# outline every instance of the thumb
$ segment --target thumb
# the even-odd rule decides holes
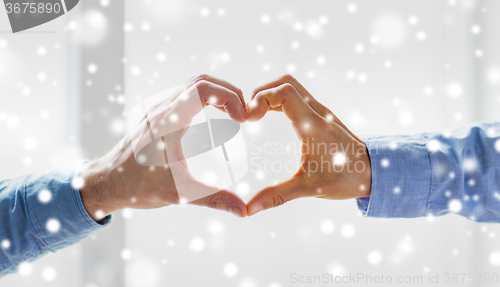
[[[285,114],[295,125],[306,122],[311,119],[314,115],[318,116],[304,100],[291,84],[286,83],[277,87],[261,91],[255,96],[248,106],[248,110],[247,119],[253,122],[261,119],[267,112],[281,107],[282,110]]]
[[[245,217],[247,213],[246,203],[239,197],[235,194],[231,192],[225,190],[221,190],[221,191],[203,198],[196,200],[191,202],[191,204],[208,207],[229,212],[238,217]]]
[[[291,200],[299,198],[308,196],[306,189],[302,188],[300,182],[299,178],[293,178],[285,182],[281,183],[274,186],[267,187],[256,194],[247,204],[248,216],[253,215],[263,210],[272,208],[277,207]]]

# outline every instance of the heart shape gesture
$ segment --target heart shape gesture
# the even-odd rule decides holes
[[[278,80],[267,84],[256,89],[248,106],[247,120],[256,121],[260,119],[269,111],[276,111],[283,112],[290,120],[302,144],[301,167],[290,180],[262,190],[253,197],[247,205],[248,215],[252,215],[262,210],[279,206],[290,200],[302,197],[313,197],[337,200],[364,197],[368,197],[370,193],[371,181],[371,167],[366,145],[347,128],[331,111],[316,100],[296,79],[287,74]]]
[[[86,185],[80,190],[83,202],[92,218],[98,220],[116,210],[124,208],[154,208],[181,203],[188,203],[228,211],[239,217],[255,214],[260,211],[281,205],[290,200],[302,197],[315,197],[329,199],[344,199],[369,196],[371,183],[371,167],[365,144],[347,129],[333,113],[313,98],[311,94],[296,80],[288,75],[257,89],[246,106],[241,90],[227,82],[207,75],[203,75],[192,79],[185,84],[158,94],[144,100],[130,111],[129,124],[131,131],[113,150],[102,157],[86,163],[79,172]],[[232,192],[199,181],[193,176],[181,142],[188,132],[203,133],[203,129],[192,128],[197,116],[209,104],[228,114],[230,118],[238,122],[259,120],[269,111],[281,111],[288,117],[302,142],[302,156],[301,167],[290,180],[262,190],[253,197],[248,204]],[[222,150],[227,160],[227,153],[222,143]],[[208,132],[212,132],[208,121]],[[204,146],[203,142],[196,142],[200,146]],[[215,148],[213,137],[211,147]],[[217,162],[209,162],[215,166]]]
[[[167,206],[171,204],[188,203],[228,211],[239,217],[247,216],[246,203],[234,193],[197,181],[190,173],[181,142],[196,116],[209,104],[225,112],[234,120],[240,123],[246,121],[246,111],[242,91],[225,81],[204,75],[190,80],[185,84],[149,97],[130,111],[129,122],[132,131],[113,150],[102,157],[86,163],[79,172],[86,185],[80,190],[83,202],[92,218],[98,220],[117,210],[124,208],[137,208],[146,209]]]

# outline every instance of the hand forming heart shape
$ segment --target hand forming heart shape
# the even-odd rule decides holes
[[[262,210],[278,206],[290,200],[302,197],[315,197],[329,199],[344,199],[370,196],[371,168],[365,144],[345,127],[331,111],[321,104],[292,76],[286,75],[255,90],[250,103],[246,106],[241,90],[227,82],[207,75],[203,75],[192,79],[184,85],[163,92],[144,100],[141,104],[133,108],[129,117],[129,126],[133,127],[129,136],[125,137],[114,149],[103,157],[87,163],[79,173],[87,183],[81,191],[82,199],[90,214],[97,219],[123,207],[142,208],[152,208],[186,202],[228,211],[240,217],[254,214]],[[207,105],[212,105],[225,112],[234,120],[239,122],[260,120],[268,111],[281,111],[288,117],[302,142],[301,167],[290,180],[261,190],[247,204],[234,193],[199,182],[190,173],[181,142],[196,116]],[[227,155],[222,144],[226,160]]]

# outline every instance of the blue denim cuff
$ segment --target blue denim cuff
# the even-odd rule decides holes
[[[372,174],[372,178],[371,193],[369,198],[361,198],[357,199],[358,207],[364,215],[370,217],[401,218],[418,217],[426,215],[426,210],[431,184],[431,169],[428,150],[425,146],[425,138],[421,135],[414,136],[380,137],[365,137],[363,140],[366,144],[371,162]]]
[[[111,220],[111,215],[98,222],[94,221],[85,208],[82,201],[79,190],[74,188],[71,183],[74,178],[78,176],[81,164],[77,166],[63,167],[39,176],[30,176],[26,182],[24,189],[28,219],[38,239],[45,243],[48,250],[53,251],[78,242],[92,233],[108,226]]]

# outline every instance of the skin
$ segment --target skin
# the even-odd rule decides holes
[[[371,165],[365,144],[349,130],[331,111],[315,100],[309,92],[292,76],[286,75],[255,90],[250,102],[246,106],[241,90],[227,82],[207,75],[201,75],[190,80],[179,90],[178,97],[182,92],[197,90],[204,105],[210,104],[227,113],[234,120],[239,122],[260,120],[269,111],[283,112],[290,120],[302,144],[302,166],[291,179],[275,186],[268,187],[258,192],[247,204],[232,192],[223,190],[189,203],[230,212],[239,217],[255,214],[259,211],[279,206],[290,200],[303,197],[314,197],[328,199],[346,199],[364,197],[369,197],[371,182]],[[99,158],[85,163],[80,172],[85,184],[80,191],[83,203],[94,220],[99,220],[115,211],[125,208],[152,209],[180,203],[179,198],[169,166],[152,167],[137,164],[131,144],[131,139],[129,135],[118,143],[110,152]],[[175,97],[153,113],[167,116],[176,111]],[[212,188],[196,181],[190,174],[186,165],[183,171],[188,181],[198,188]],[[183,158],[180,141],[176,144],[167,144],[177,149],[172,152],[176,157]],[[337,144],[333,149],[331,143]]]
[[[101,157],[85,163],[80,172],[80,176],[86,184],[80,190],[83,203],[87,210],[94,220],[99,220],[115,211],[125,208],[150,209],[163,207],[172,204],[179,204],[180,202],[171,171],[168,166],[150,167],[139,164],[135,159],[130,136],[126,136],[109,152]],[[176,105],[174,100],[184,92],[198,92],[200,99],[204,105],[213,105],[226,112],[234,120],[241,122],[246,121],[246,111],[242,92],[228,82],[205,75],[201,75],[187,82],[180,90],[177,96],[170,98],[171,102],[164,106],[159,110],[155,109],[152,114],[163,114],[167,119],[169,114],[175,113],[178,107],[181,111],[182,100]],[[232,212],[235,216],[243,217],[247,215],[246,204],[238,196],[231,192],[223,190],[206,197],[190,202],[192,204]],[[192,185],[202,189],[208,189],[213,188],[198,182],[190,175],[186,164],[183,171],[185,179]],[[175,145],[169,143],[169,147],[178,148],[168,153],[174,157],[183,157],[180,142]],[[154,116],[151,121],[153,126],[155,120]],[[194,115],[200,111],[192,111]]]
[[[371,166],[366,145],[357,137],[327,108],[320,103],[294,78],[290,75],[285,75],[279,79],[256,89],[248,106],[247,121],[258,121],[269,111],[283,112],[290,120],[302,144],[301,167],[288,181],[266,188],[257,193],[247,204],[248,215],[253,215],[262,210],[276,207],[296,198],[311,197],[340,200],[354,198],[369,197],[371,184]],[[341,164],[341,159],[345,159],[345,164]]]

